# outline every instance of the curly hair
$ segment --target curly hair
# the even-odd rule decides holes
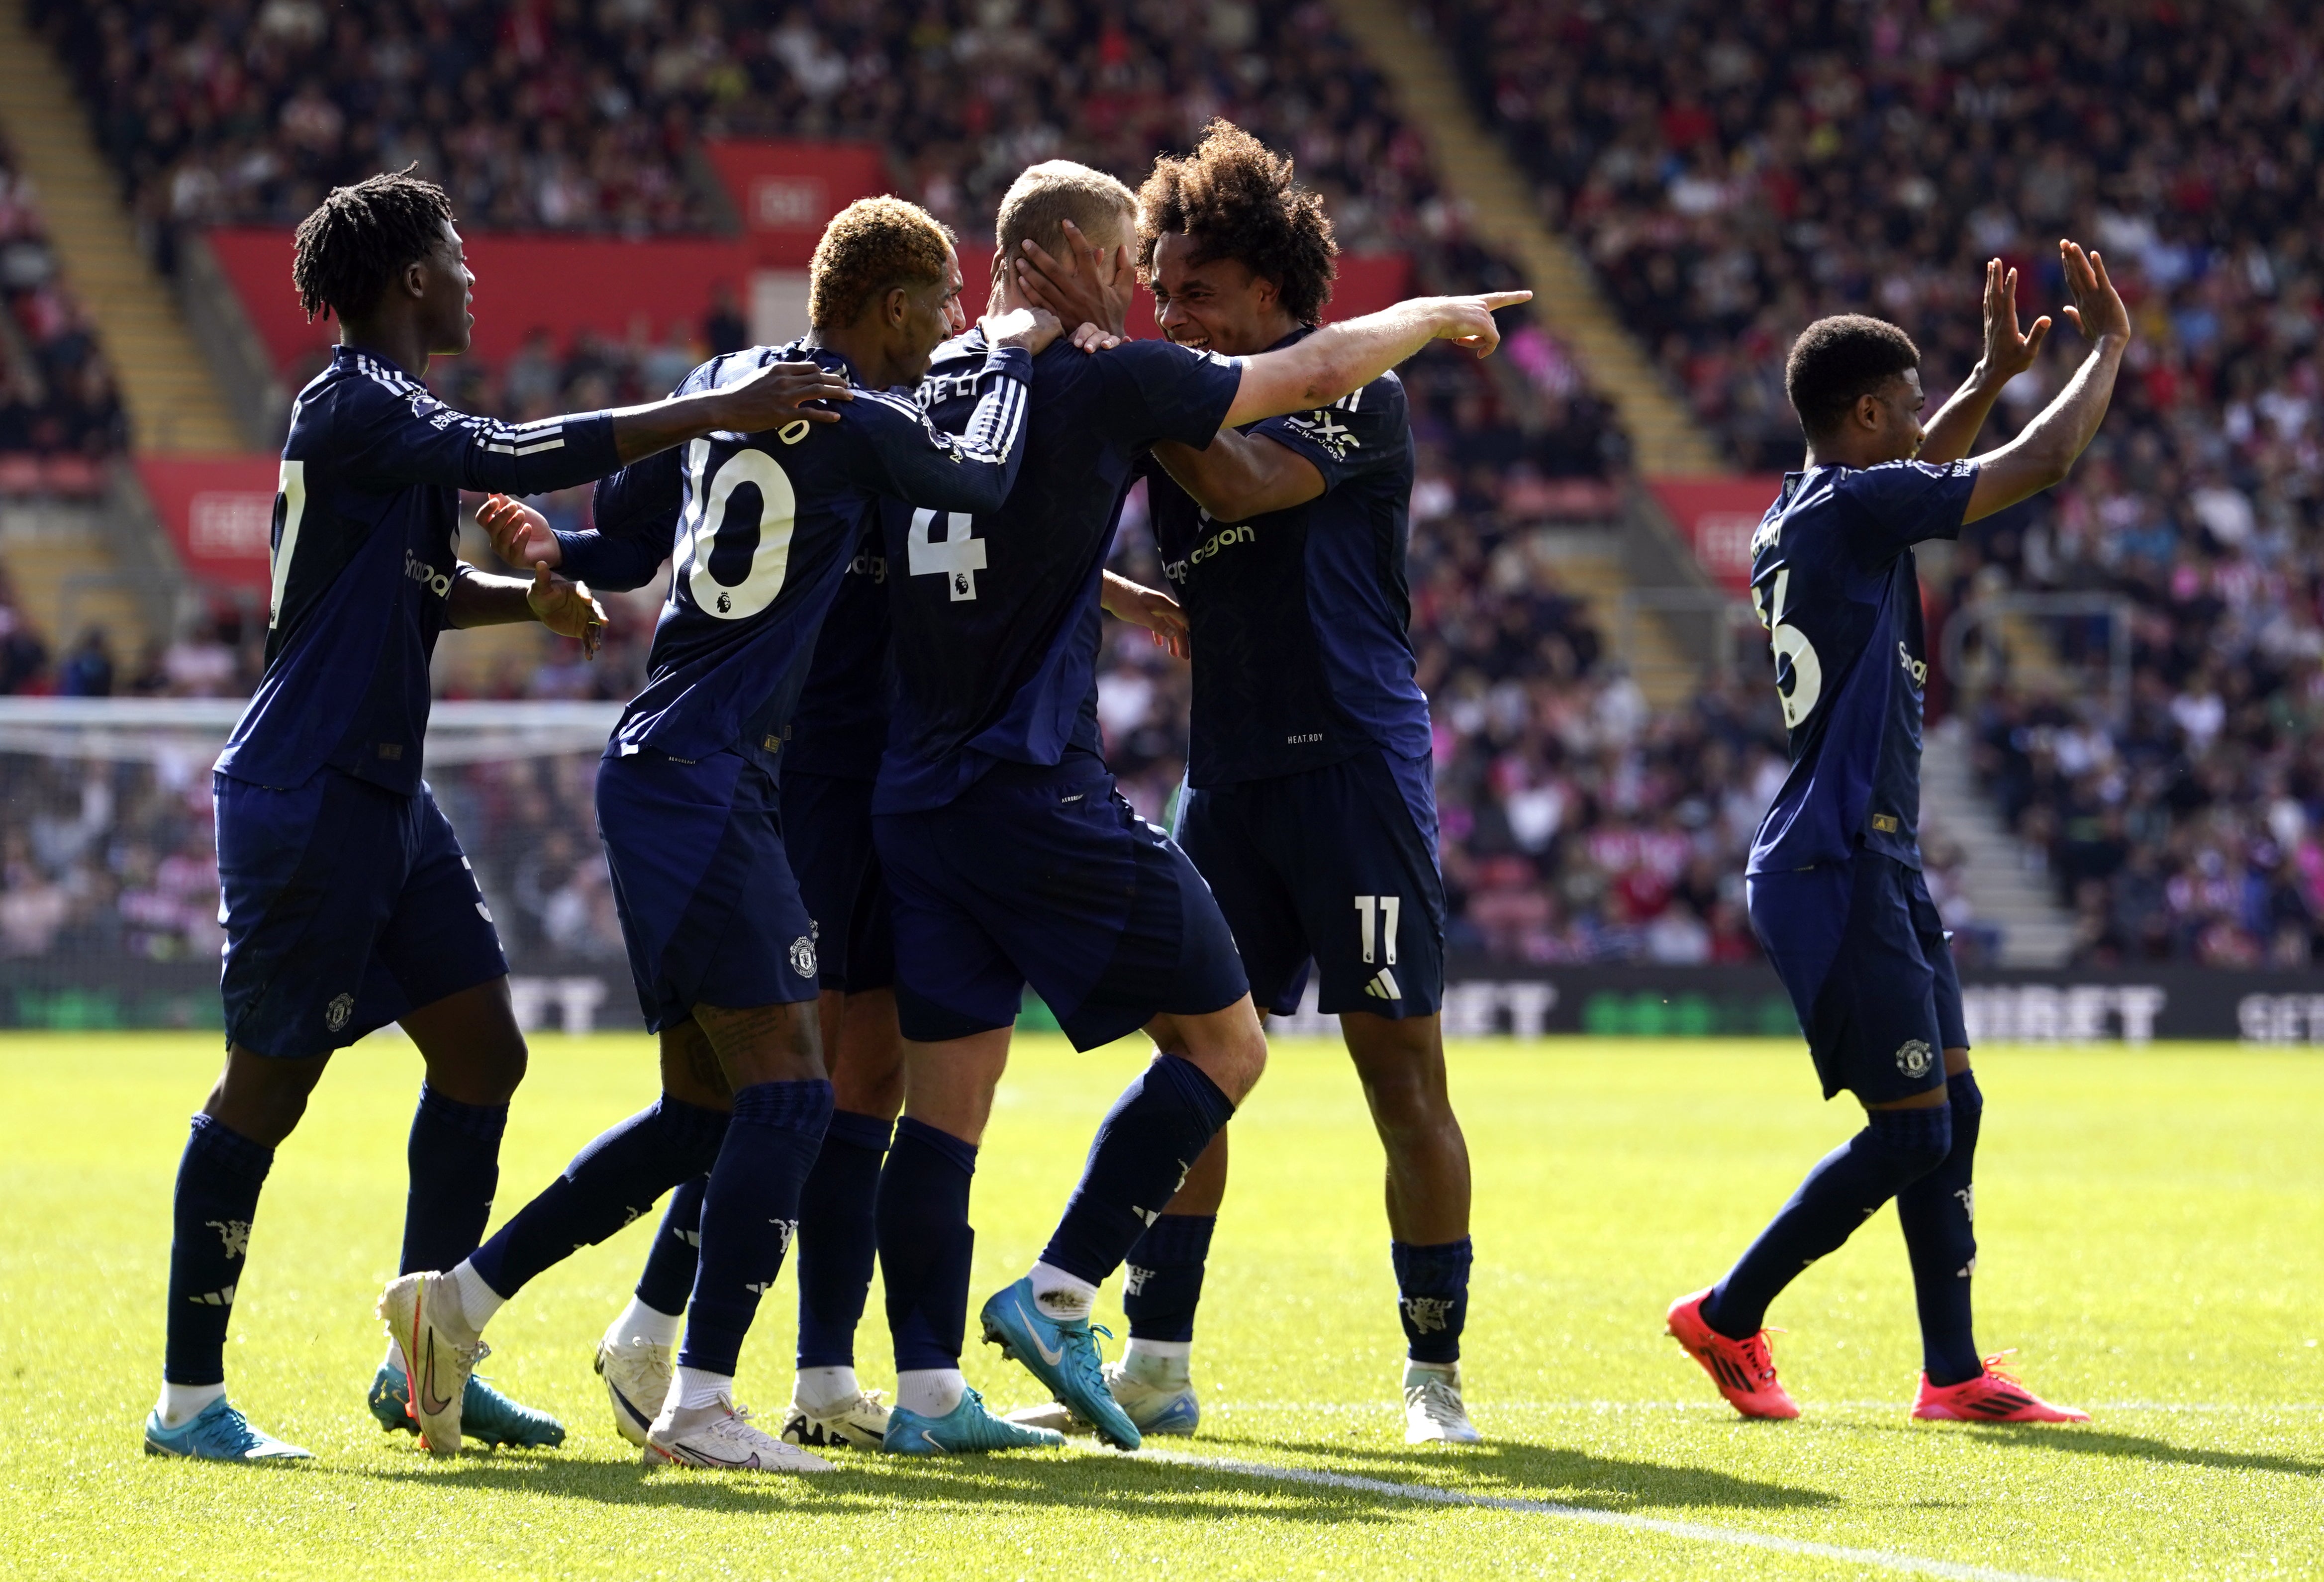
[[[1786,393],[1810,439],[1831,434],[1862,395],[1877,393],[1886,383],[1920,366],[1921,354],[1910,337],[1896,325],[1866,315],[1850,313],[1826,317],[1812,323],[1794,341],[1785,369]]]
[[[954,233],[922,208],[890,195],[856,199],[831,219],[817,245],[810,263],[809,322],[817,328],[834,328],[853,323],[872,301],[899,286],[921,286],[945,279]]]
[[[335,313],[344,324],[350,314],[360,316],[374,309],[390,282],[403,269],[430,254],[455,219],[447,195],[437,185],[413,174],[416,164],[396,172],[380,172],[352,185],[335,188],[299,226],[294,237],[293,283],[308,320]]]
[[[1259,139],[1222,118],[1213,120],[1192,156],[1158,158],[1139,194],[1138,265],[1141,278],[1151,283],[1157,244],[1164,234],[1182,233],[1194,239],[1201,261],[1231,257],[1276,286],[1284,309],[1302,323],[1314,325],[1331,297],[1338,251],[1332,224],[1319,194],[1295,182],[1293,161],[1272,153]]]

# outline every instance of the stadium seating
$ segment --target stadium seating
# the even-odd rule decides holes
[[[1434,0],[1437,31],[1456,51],[1475,100],[1537,179],[1543,207],[1585,244],[1631,326],[1746,469],[1793,466],[1799,442],[1782,393],[1782,354],[1814,315],[1855,309],[1894,319],[1916,336],[1940,392],[1976,358],[1978,265],[1996,254],[2024,268],[2029,309],[2060,301],[2053,238],[2067,233],[2102,247],[2142,332],[2104,431],[2077,476],[2044,503],[1978,526],[1930,592],[1941,608],[2009,590],[2101,592],[2126,600],[2134,639],[2130,716],[2110,717],[2102,674],[2071,697],[1989,698],[1975,724],[1980,766],[2023,836],[2049,851],[2061,895],[2079,911],[2086,960],[2190,958],[2223,965],[2305,964],[2324,937],[2324,773],[2319,585],[2324,557],[2316,477],[2319,275],[2310,224],[2319,153],[2312,139],[2268,132],[2289,120],[2313,125],[2324,22],[2303,9],[2203,4],[2114,11],[2101,26],[2076,8],[2017,10],[2006,48],[1978,8],[1882,7],[1834,13],[1682,0],[1613,9],[1552,0]],[[2056,354],[2010,389],[1987,437],[2006,438],[2070,366]],[[2069,662],[2103,661],[2103,618],[2057,631]]]
[[[462,8],[384,5],[365,26],[294,4],[239,10],[183,4],[34,6],[78,77],[103,141],[154,228],[297,218],[329,182],[410,158],[446,180],[470,225],[644,234],[704,230],[718,195],[697,176],[696,139],[720,134],[867,138],[884,144],[903,189],[973,235],[1021,162],[1048,154],[1081,158],[1137,179],[1158,149],[1185,146],[1211,114],[1227,115],[1288,150],[1328,199],[1344,245],[1408,251],[1427,283],[1469,289],[1509,279],[1507,266],[1467,241],[1416,136],[1323,6],[1213,5],[1202,55],[1181,47],[1176,12],[1066,4],[1003,14],[961,3],[917,9],[795,7],[770,28],[756,9],[727,6],[720,27],[658,31],[666,48],[636,47],[654,6],[582,8],[546,27],[539,9],[489,1]],[[1781,742],[1770,701],[1747,687],[1710,710],[1658,717],[1609,655],[1604,619],[1565,587],[1541,535],[1611,518],[1628,444],[1563,348],[1520,319],[1496,378],[1450,353],[1409,365],[1420,460],[1411,575],[1424,682],[1438,698],[1444,846],[1457,945],[1532,959],[1731,959],[1752,952],[1733,879]],[[456,404],[520,416],[640,398],[742,331],[732,319],[671,328],[659,318],[629,338],[539,338],[497,367],[463,358],[440,383]],[[1185,672],[1127,635],[1111,653],[1100,690],[1110,754],[1134,800],[1158,814],[1184,765]],[[461,773],[472,850],[521,854],[555,827],[586,828],[587,790],[547,764]],[[636,683],[643,643],[632,640],[586,668],[558,660],[497,676],[481,690],[520,696],[618,695]],[[559,932],[524,921],[548,905],[519,902],[515,941],[582,949],[591,907],[577,894],[561,904]],[[1116,563],[1156,578],[1134,504]],[[573,875],[516,877],[495,878],[527,893],[565,894]],[[542,503],[568,523],[586,520],[586,493]],[[650,604],[632,603],[625,629],[649,630]]]
[[[34,495],[87,495],[97,492],[102,481],[92,461],[122,450],[126,443],[126,421],[108,369],[81,312],[63,285],[41,219],[37,194],[0,147],[0,301],[6,311],[0,322],[0,496]]]

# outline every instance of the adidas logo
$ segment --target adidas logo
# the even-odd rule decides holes
[[[197,1304],[221,1307],[231,1307],[235,1297],[236,1287],[233,1284],[229,1284],[217,1291],[191,1297],[189,1300]]]
[[[1365,985],[1365,993],[1369,995],[1389,1001],[1401,1000],[1401,989],[1394,976],[1392,969],[1384,967]]]

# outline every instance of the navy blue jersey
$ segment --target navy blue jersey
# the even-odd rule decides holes
[[[1917,828],[1926,649],[1913,543],[1958,535],[1978,472],[1973,462],[1941,466],[1903,461],[1859,470],[1831,467],[1789,474],[1752,541],[1752,598],[1775,649],[1777,689],[1790,732],[1791,769],[1756,838],[1747,871],[1755,875],[1851,859],[1859,845],[1918,870]]]
[[[952,513],[891,504],[882,509],[897,683],[888,745],[874,800],[875,812],[901,812],[946,804],[1000,761],[1053,766],[1071,747],[1097,751],[1094,663],[1101,629],[1101,572],[1138,456],[1157,439],[1206,447],[1231,405],[1240,381],[1241,363],[1157,341],[1131,342],[1092,356],[1058,339],[1037,359],[1021,479],[998,511]],[[985,354],[981,328],[941,347],[919,396],[939,427],[958,431],[970,419],[975,372]]]
[[[1406,560],[1414,464],[1405,391],[1392,372],[1324,409],[1267,420],[1243,429],[1284,445],[1314,464],[1324,482],[1324,494],[1295,507],[1232,523],[1214,520],[1149,459],[1149,506],[1163,569],[1187,613],[1194,655],[1189,780],[1201,789],[1295,773],[1338,763],[1373,745],[1408,759],[1430,754],[1432,738],[1426,699],[1415,679]]]
[[[791,727],[787,771],[866,782],[876,778],[887,733],[890,628],[886,557],[876,514],[867,523],[844,570],[816,647]]]
[[[881,496],[899,496],[941,511],[992,512],[1007,496],[1023,459],[1029,360],[1019,348],[981,353],[963,372],[965,392],[958,436],[936,429],[916,402],[857,386],[853,400],[837,405],[838,423],[796,422],[769,433],[715,433],[626,468],[599,485],[593,532],[560,536],[567,575],[616,587],[642,585],[665,556],[673,562],[669,593],[658,623],[645,686],[626,708],[605,751],[610,758],[649,747],[687,760],[733,747],[759,755],[779,749],[827,613]],[[681,394],[722,387],[773,363],[807,359],[854,379],[853,367],[836,352],[799,343],[722,356],[702,365],[678,388]]]
[[[462,414],[439,403],[421,384],[375,356],[342,346],[296,400],[282,456],[272,530],[270,619],[263,677],[216,766],[235,780],[278,787],[299,786],[326,764],[407,795],[419,790],[430,695],[429,663],[454,581],[465,573],[457,556],[459,490],[543,493],[596,478],[619,466],[609,416],[595,413],[517,426]]]

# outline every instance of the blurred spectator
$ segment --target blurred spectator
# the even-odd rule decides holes
[[[114,690],[114,665],[109,643],[103,630],[93,626],[88,629],[60,667],[57,689],[60,695],[75,697],[108,697]]]

